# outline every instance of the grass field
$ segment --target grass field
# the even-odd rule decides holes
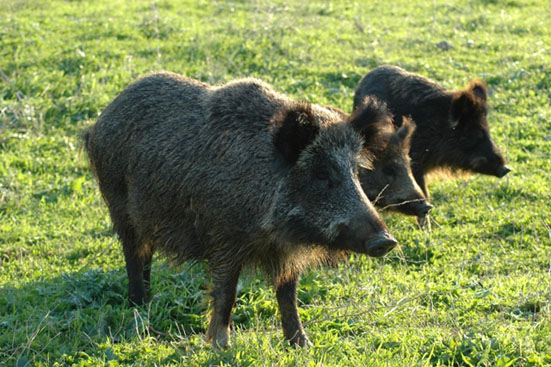
[[[384,1],[242,1],[3,0],[0,4],[0,366],[196,366],[551,366],[551,2],[542,0]],[[126,300],[126,276],[121,248],[112,232],[109,216],[81,149],[79,134],[117,94],[142,73],[166,69],[213,84],[248,76],[260,77],[290,96],[351,111],[353,90],[363,74],[382,63],[395,64],[438,81],[448,88],[461,88],[473,77],[485,78],[491,92],[490,126],[495,140],[515,170],[502,180],[480,176],[434,181],[430,186],[434,206],[432,233],[420,231],[412,218],[385,214],[385,219],[401,246],[381,260],[358,256],[336,268],[312,269],[303,276],[299,293],[301,316],[313,347],[296,350],[283,341],[274,293],[263,275],[252,271],[242,276],[233,320],[232,347],[217,353],[203,339],[208,320],[208,272],[203,265],[173,267],[162,258],[155,259],[152,278],[152,301],[143,308],[131,308]],[[435,46],[444,39],[453,47],[445,52]]]

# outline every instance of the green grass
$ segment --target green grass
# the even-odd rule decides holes
[[[542,0],[392,1],[339,2],[313,1],[133,1],[111,0],[51,1],[5,0],[0,3],[0,303],[0,366],[158,366],[162,365],[271,366],[541,366],[551,365],[551,84],[551,2]],[[242,277],[233,320],[232,347],[222,352],[213,351],[203,340],[208,318],[208,271],[203,265],[172,267],[163,258],[156,259],[153,270],[153,300],[144,308],[131,308],[126,301],[126,277],[121,248],[113,235],[107,211],[86,162],[77,136],[121,90],[143,73],[165,69],[214,84],[246,76],[260,77],[292,97],[351,110],[354,88],[365,72],[382,63],[396,64],[439,81],[448,88],[460,88],[475,76],[485,78],[491,92],[490,126],[514,171],[502,180],[482,176],[435,181],[430,186],[434,209],[432,233],[420,232],[411,218],[385,214],[386,221],[401,246],[382,260],[357,256],[336,268],[313,269],[304,275],[300,288],[301,317],[314,346],[308,349],[290,349],[282,337],[274,295],[263,275],[252,271]],[[435,46],[444,39],[454,47],[444,52]]]

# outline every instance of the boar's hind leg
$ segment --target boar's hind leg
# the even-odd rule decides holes
[[[144,269],[143,274],[144,282],[145,296],[148,297],[148,295],[150,287],[150,282],[151,268],[152,262],[153,252],[149,252],[145,255],[144,260]]]
[[[138,243],[137,236],[134,229],[130,226],[126,226],[121,231],[120,227],[117,231],[121,240],[126,263],[126,267],[128,278],[128,295],[131,302],[137,305],[142,305],[146,300],[146,294],[144,282],[144,270],[145,260],[138,250]]]
[[[277,280],[275,282],[276,295],[279,306],[281,316],[283,331],[285,338],[289,340],[291,344],[302,346],[300,347],[310,344],[302,326],[298,312],[297,299],[297,287],[299,278],[299,274],[291,276],[289,279]]]
[[[229,343],[230,329],[229,330],[231,312],[235,303],[237,286],[240,270],[234,271],[228,274],[227,269],[221,270],[212,269],[214,288],[212,293],[213,301],[213,309],[207,333],[207,340],[211,341],[214,348],[223,348],[227,347]]]

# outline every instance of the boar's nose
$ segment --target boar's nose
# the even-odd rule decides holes
[[[423,217],[427,215],[434,207],[434,206],[430,204],[425,201],[423,201],[418,212],[419,213],[418,215],[419,217]]]
[[[367,255],[374,257],[380,257],[386,254],[396,246],[397,240],[389,233],[385,231],[379,233],[368,243],[367,248]]]
[[[501,178],[503,177],[512,170],[510,167],[503,165],[505,166],[500,167],[497,172],[497,177]]]
[[[416,201],[409,202],[403,205],[398,207],[398,210],[405,214],[412,215],[419,217],[425,217],[434,207],[425,200],[414,200]]]

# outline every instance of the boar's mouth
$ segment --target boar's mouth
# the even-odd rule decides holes
[[[508,174],[512,169],[509,167],[505,165],[503,166],[501,166],[496,172],[496,176],[499,178],[501,178]]]
[[[397,245],[397,240],[388,232],[385,231],[378,234],[370,240],[367,244],[366,248],[368,256],[376,257],[380,257],[385,255],[393,249]]]
[[[397,211],[403,214],[415,216],[420,217],[425,217],[434,207],[433,205],[429,204],[426,200],[422,199],[416,199],[414,200],[404,200],[397,204],[389,206],[391,210]]]
[[[509,166],[505,165],[502,158],[490,160],[484,157],[477,157],[470,162],[471,166],[470,169],[477,173],[489,175],[501,178],[508,174],[512,170]]]
[[[384,204],[380,202],[376,204],[383,210],[389,210],[398,212],[402,214],[420,217],[426,216],[434,207],[434,206],[430,204],[424,199],[417,198],[415,199],[402,199],[398,200],[394,203]]]
[[[494,176],[498,178],[502,178],[509,173],[512,169],[509,167],[505,165],[501,165],[497,167],[490,167],[486,166],[480,166],[473,168],[471,168],[471,170],[477,173],[487,175]]]

